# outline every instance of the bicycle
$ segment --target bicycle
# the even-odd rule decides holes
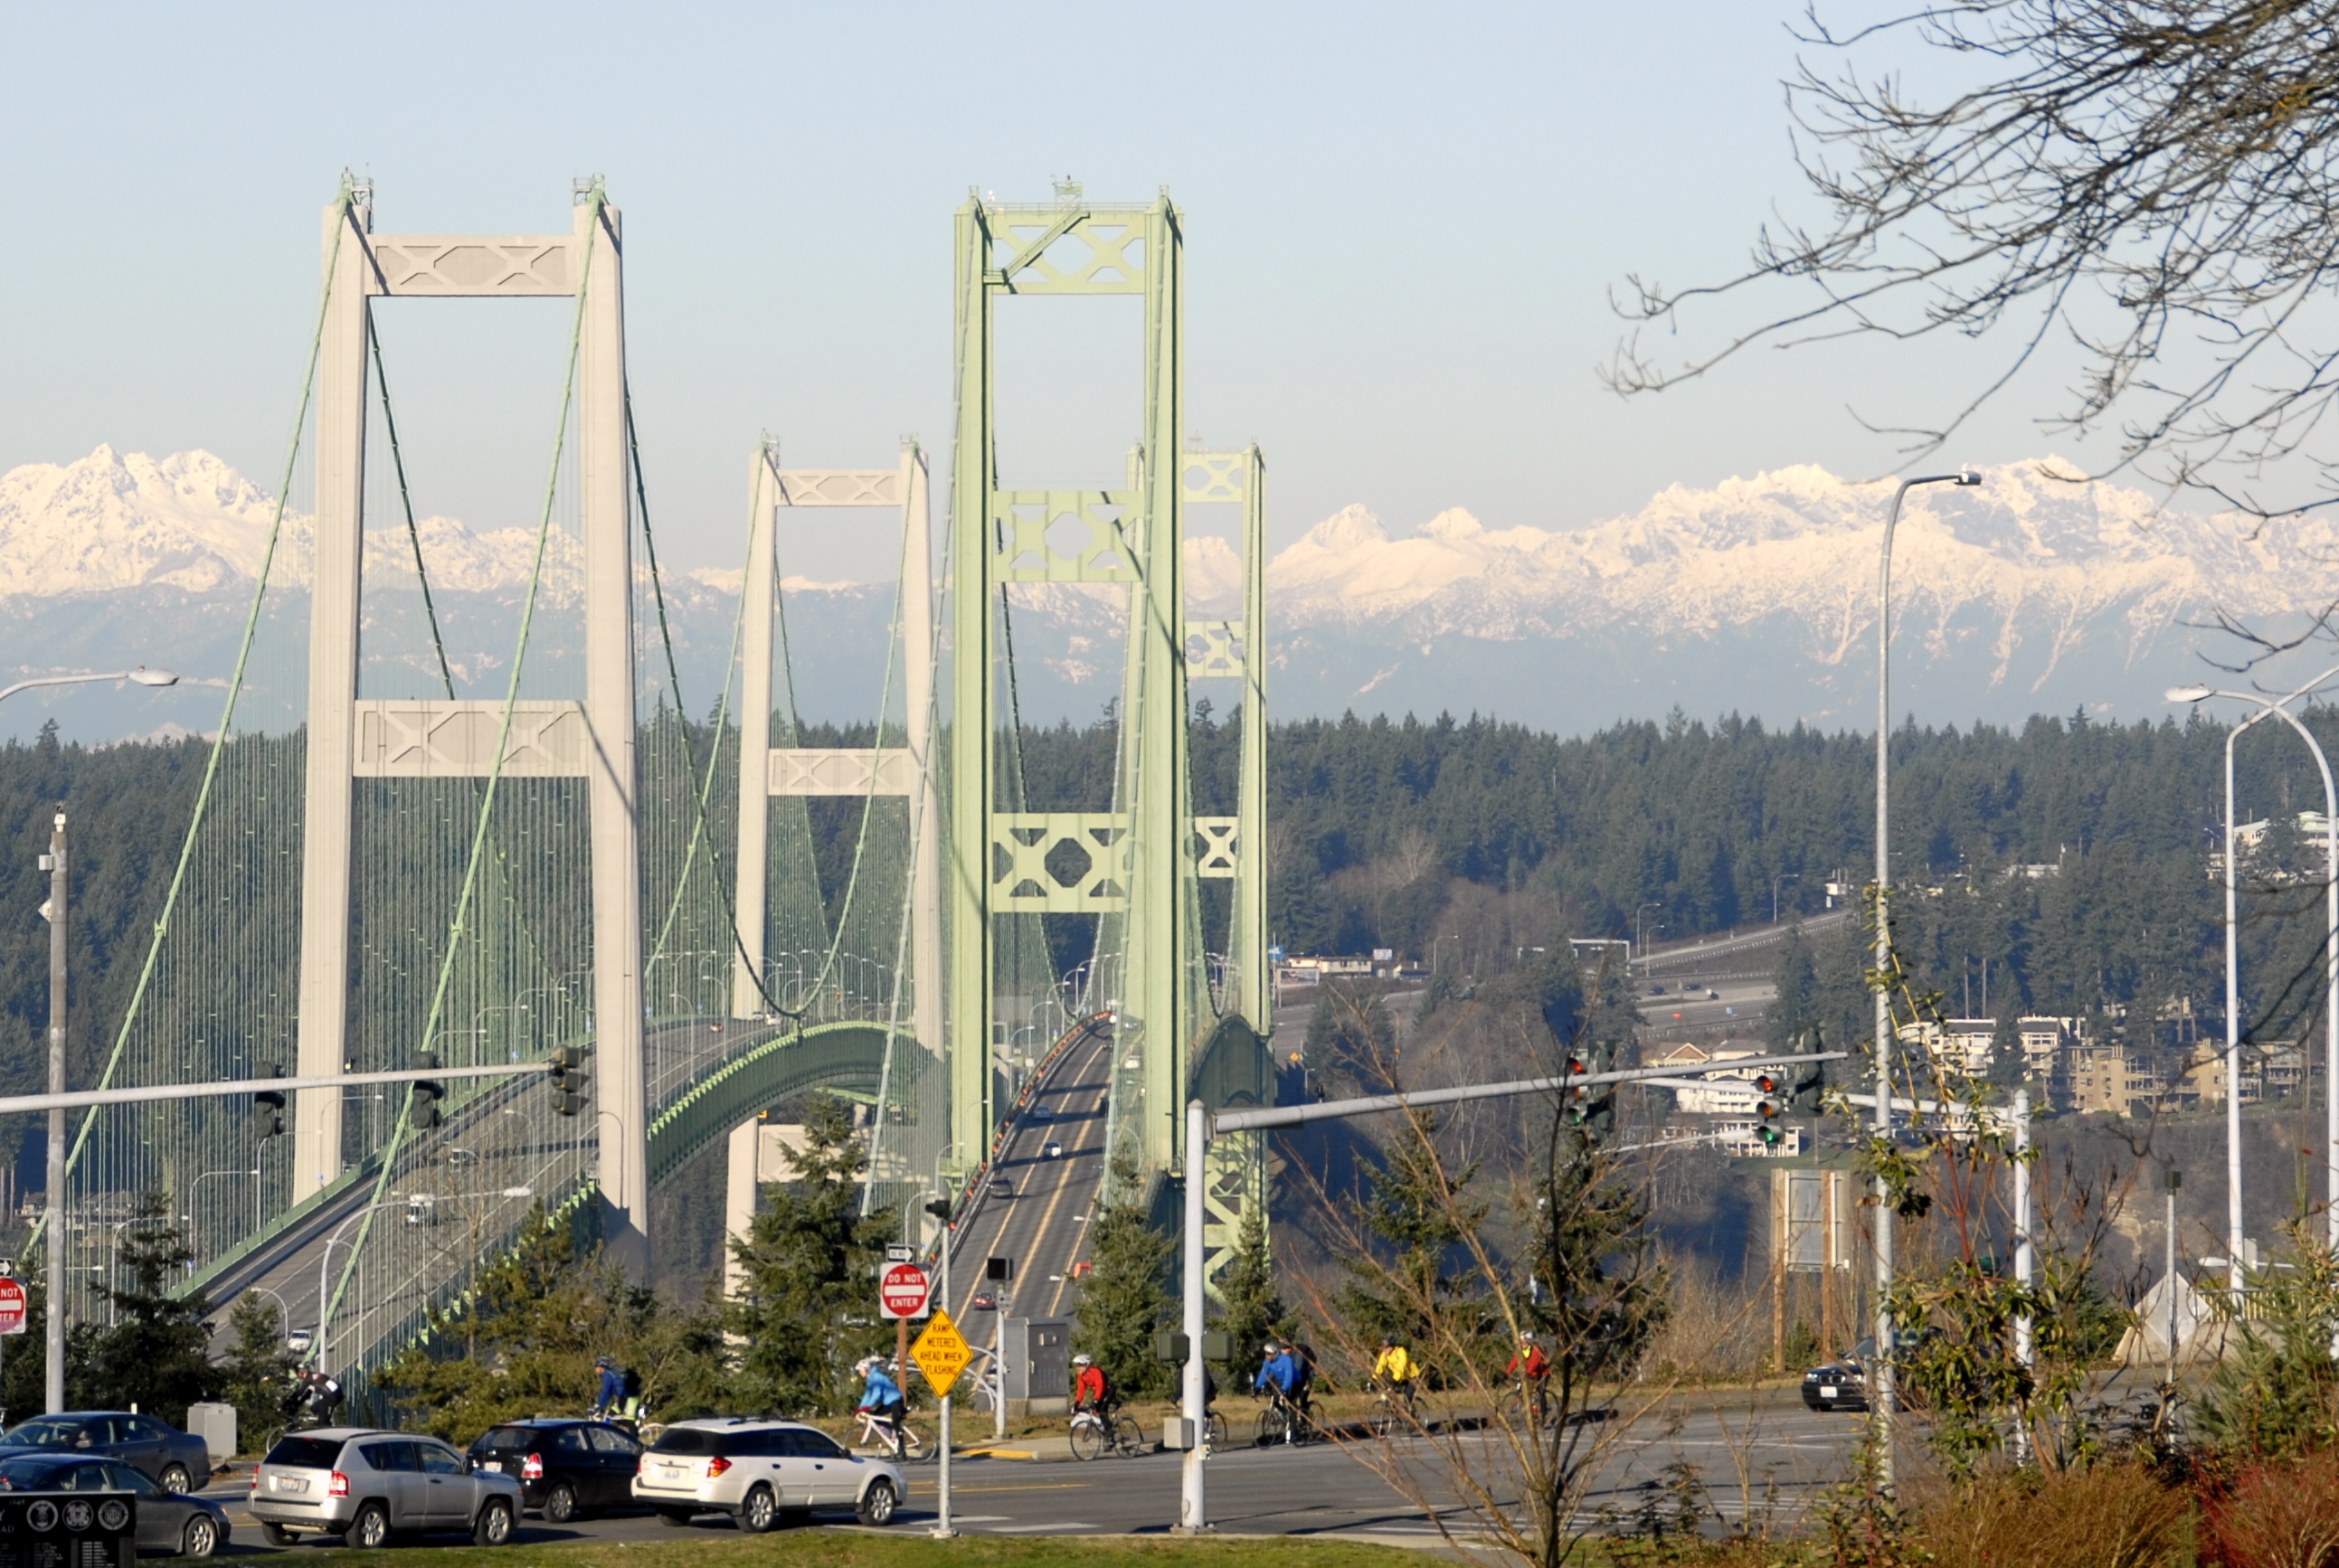
[[[1376,1399],[1367,1424],[1376,1438],[1386,1438],[1393,1433],[1418,1430],[1416,1391],[1414,1380],[1406,1379],[1394,1383],[1376,1382]]]
[[[1294,1445],[1312,1441],[1318,1434],[1306,1411],[1295,1405],[1279,1391],[1271,1395],[1266,1406],[1258,1415],[1254,1437],[1255,1445],[1263,1448],[1278,1444]]]
[[[1092,1460],[1110,1453],[1129,1456],[1137,1456],[1149,1451],[1135,1418],[1114,1411],[1100,1412],[1091,1407],[1083,1407],[1072,1415],[1070,1435],[1071,1445],[1075,1459]]]
[[[937,1451],[910,1422],[906,1414],[891,1417],[865,1408],[855,1412],[862,1423],[859,1445],[878,1447],[896,1463],[918,1464],[934,1458]]]
[[[1556,1411],[1539,1380],[1530,1386],[1527,1379],[1512,1381],[1498,1400],[1498,1417],[1506,1425],[1515,1425],[1532,1410],[1535,1426],[1548,1428],[1556,1425]]]

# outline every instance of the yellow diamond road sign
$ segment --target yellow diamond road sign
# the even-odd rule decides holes
[[[910,1356],[938,1397],[946,1395],[972,1356],[970,1346],[945,1311],[936,1305],[929,1324],[911,1346]]]

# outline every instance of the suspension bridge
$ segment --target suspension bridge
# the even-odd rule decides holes
[[[964,1200],[957,1235],[1002,1235],[1000,1161],[1035,1098],[1074,1083],[1095,1124],[1061,1176],[1176,1219],[1185,1182],[1203,1183],[1210,1278],[1266,1190],[1257,1135],[1217,1139],[1205,1171],[1182,1169],[1181,1107],[1272,1100],[1265,911],[1264,465],[1258,450],[1197,450],[1183,437],[1183,216],[1171,202],[1093,203],[1073,184],[1031,206],[970,198],[955,217],[955,425],[935,538],[927,453],[913,441],[873,468],[786,468],[768,439],[751,449],[738,611],[722,690],[683,688],[627,369],[624,223],[598,180],[576,183],[567,232],[486,236],[376,232],[371,185],[349,181],[323,214],[321,289],[268,547],[197,797],[131,998],[103,1041],[97,1090],[557,1062],[562,1070],[291,1090],[284,1106],[201,1096],[91,1106],[70,1126],[66,1178],[40,1221],[63,1238],[68,1312],[96,1317],[124,1228],[173,1217],[196,1254],[184,1289],[270,1296],[331,1370],[368,1368],[421,1339],[531,1224],[579,1221],[637,1282],[657,1268],[657,1192],[717,1145],[752,1162],[758,1116],[804,1090],[828,1090],[864,1107],[867,1210],[901,1215],[904,1240],[929,1253],[950,1243],[921,1200],[943,1192]],[[417,521],[384,329],[386,302],[457,297],[567,301],[566,377],[546,391],[547,448],[526,590],[508,628],[451,624],[433,596],[446,571]],[[999,478],[992,365],[1002,297],[1102,295],[1140,301],[1143,410],[1120,489],[1012,489]],[[833,507],[898,517],[901,551],[883,675],[847,745],[810,746],[792,686],[782,568],[794,528]],[[1113,770],[1082,802],[1034,798],[1021,768],[1013,618],[1040,585],[1069,586],[1126,608]],[[1247,585],[1240,619],[1189,619],[1181,559],[1189,506],[1239,518]],[[1199,794],[1189,757],[1189,700],[1218,682],[1239,703],[1240,766],[1231,799]]]

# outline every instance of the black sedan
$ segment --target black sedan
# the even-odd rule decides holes
[[[467,1452],[471,1469],[508,1474],[521,1483],[523,1506],[538,1509],[548,1524],[566,1524],[583,1514],[602,1509],[634,1506],[632,1485],[643,1449],[639,1442],[617,1424],[569,1418],[539,1417],[503,1423],[482,1435]]]
[[[20,1454],[0,1459],[0,1490],[90,1493],[126,1493],[135,1498],[136,1545],[142,1553],[208,1558],[228,1543],[231,1526],[222,1508],[206,1498],[167,1492],[141,1470],[122,1461],[74,1455]]]
[[[209,1480],[212,1469],[207,1443],[204,1438],[176,1429],[147,1414],[101,1411],[62,1413],[34,1417],[0,1435],[0,1461],[27,1451],[52,1455],[66,1454],[123,1461],[172,1493],[192,1492]]]
[[[1801,1399],[1807,1407],[1818,1411],[1864,1411],[1868,1408],[1864,1364],[1857,1353],[1846,1353],[1804,1373],[1801,1387]]]

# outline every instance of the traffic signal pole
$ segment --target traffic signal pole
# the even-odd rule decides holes
[[[1846,1051],[1824,1051],[1731,1059],[1706,1070],[1670,1068],[1620,1070],[1276,1107],[1211,1109],[1198,1099],[1188,1103],[1185,1132],[1182,1326],[1188,1346],[1180,1411],[1187,1426],[1178,1533],[1191,1533],[1209,1530],[1203,1465],[1207,1459],[1207,1412],[1204,1407],[1206,1301],[1203,1281],[1204,1174],[1210,1139],[1240,1131],[1279,1128],[1430,1106],[1535,1093],[1569,1093],[1592,1087],[1842,1060]]]

